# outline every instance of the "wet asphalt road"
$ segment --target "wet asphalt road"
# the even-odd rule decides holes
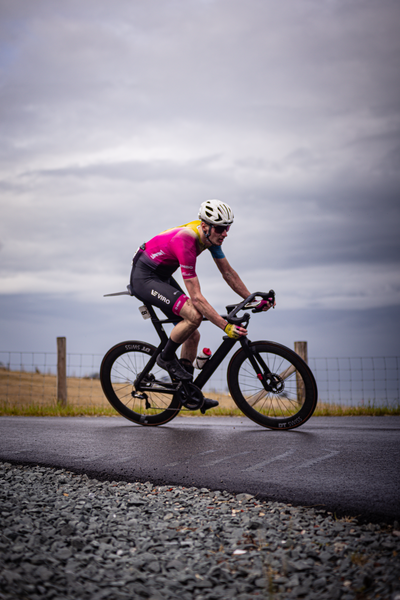
[[[305,506],[319,506],[340,515],[359,515],[363,520],[392,522],[400,519],[400,417],[314,417],[299,429],[290,431],[273,431],[262,428],[245,418],[191,418],[179,417],[163,427],[149,428],[134,425],[122,418],[54,418],[2,417],[0,421],[0,460],[24,464],[38,464],[82,472],[99,479],[152,481],[156,484],[165,484],[202,487],[254,494],[261,498]]]

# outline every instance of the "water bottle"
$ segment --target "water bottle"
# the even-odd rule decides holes
[[[204,348],[198,355],[193,363],[193,367],[200,370],[202,369],[211,356],[212,352],[209,348]]]

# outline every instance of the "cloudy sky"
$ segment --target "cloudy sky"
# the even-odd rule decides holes
[[[228,259],[253,291],[276,289],[278,308],[257,318],[251,338],[273,339],[291,346],[295,340],[308,340],[310,356],[400,356],[400,182],[399,0],[101,0],[0,0],[0,336],[0,350],[54,351],[56,336],[66,336],[70,352],[101,353],[121,339],[156,339],[137,311],[138,302],[128,297],[105,299],[103,294],[124,289],[128,282],[131,256],[138,245],[164,229],[196,218],[200,202],[216,197],[232,205],[236,219],[224,247]],[[219,311],[236,296],[225,286],[208,254],[199,258],[199,276],[204,294]],[[218,343],[219,331],[207,323],[203,335],[204,342]]]

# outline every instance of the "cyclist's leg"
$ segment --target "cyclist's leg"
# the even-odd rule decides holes
[[[154,306],[160,309],[168,318],[173,319],[177,322],[181,321],[180,311],[185,302],[187,297],[183,291],[172,277],[164,281],[139,260],[133,267],[132,270],[130,283],[133,294],[140,300],[147,304]]]
[[[188,331],[192,330],[194,325],[195,328],[189,336],[183,341],[181,351],[181,357],[180,362],[189,373],[193,376],[194,370],[193,364],[196,358],[200,336],[198,329],[202,321],[202,316],[195,308],[190,298],[186,300],[181,309],[179,315],[183,319],[175,327],[171,333],[171,337],[175,331],[177,340],[180,336],[185,337]],[[201,413],[204,414],[208,410],[212,408],[216,408],[220,403],[216,400],[204,397],[203,404],[201,408]],[[181,289],[172,277],[171,283]]]
[[[169,339],[161,355],[162,360],[170,361],[174,359],[176,353],[179,347],[182,346],[181,353],[181,362],[189,373],[193,376],[193,371],[192,364],[195,359],[197,352],[197,348],[200,336],[197,330],[202,321],[202,315],[196,310],[191,301],[186,295],[182,295],[180,299],[184,302],[179,311],[179,316],[181,319],[175,326],[171,332]]]
[[[200,338],[200,334],[198,330],[199,325],[201,324],[202,318],[194,307],[190,299],[188,299],[179,285],[172,276],[169,281],[170,284],[182,293],[185,300],[182,305],[179,315],[183,321],[179,323],[179,327],[171,332],[172,339],[178,343],[179,339],[184,339],[181,348],[181,362],[190,373],[193,374],[193,369],[192,365],[197,355],[197,351]],[[193,329],[193,326],[197,327],[186,338],[187,334]]]
[[[200,334],[197,328],[182,345],[181,352],[181,359],[187,360],[192,364],[195,360],[198,353],[198,348],[200,340]]]
[[[177,318],[177,322],[162,352],[157,358],[157,364],[168,371],[172,378],[185,380],[192,378],[194,370],[192,364],[197,354],[197,348],[200,336],[197,330],[202,321],[202,316],[195,308],[193,304],[172,276],[167,281],[163,281],[150,272],[138,262],[132,270],[131,283],[132,290],[137,297],[144,302],[158,307],[170,318]],[[207,409],[218,407],[218,401],[205,397],[200,411],[204,414]],[[182,353],[181,357],[183,364],[178,361],[175,354],[180,345],[182,345]]]
[[[201,323],[202,317],[194,308],[189,299],[177,283],[171,276],[168,280],[163,280],[139,261],[132,270],[131,281],[132,290],[136,297],[148,304],[158,307],[170,318],[176,318],[177,322],[163,351],[157,359],[158,365],[169,371],[171,375],[177,378],[190,378],[191,374],[185,371],[179,364],[176,357],[176,352],[181,344],[189,338]]]
[[[181,358],[189,361],[193,363],[197,355],[197,350],[200,339],[200,335],[198,328],[202,321],[202,316],[195,308],[190,300],[187,300],[180,313],[183,320],[177,324],[171,334],[171,338],[175,341],[181,341],[182,345],[181,352]]]
[[[181,319],[175,326],[171,333],[171,337],[176,343],[182,344],[188,340],[193,334],[194,340],[197,338],[196,332],[202,321],[202,315],[197,311],[189,298],[187,298],[179,313]]]

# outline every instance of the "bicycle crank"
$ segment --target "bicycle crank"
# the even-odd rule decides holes
[[[201,408],[204,401],[204,397],[200,389],[192,383],[186,382],[182,382],[181,387],[177,390],[176,394],[181,404],[186,408],[190,410],[197,410]]]

